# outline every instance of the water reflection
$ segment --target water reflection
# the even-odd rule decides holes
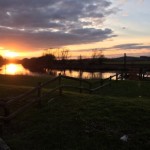
[[[57,76],[60,72],[63,75],[79,78],[89,79],[94,78],[104,78],[102,79],[110,77],[111,75],[115,75],[115,72],[91,72],[83,71],[69,70],[65,70],[63,71],[57,70],[43,69],[43,72],[46,72],[42,74],[38,72],[33,72],[25,68],[20,64],[6,64],[8,65],[3,65],[0,69],[0,74],[17,75],[26,75],[37,76],[46,75]]]
[[[58,75],[60,73],[63,75],[74,77],[79,78],[89,79],[104,78],[102,79],[107,78],[111,76],[117,74],[114,72],[91,72],[83,71],[69,70],[59,71],[61,70],[47,70],[46,72],[49,74],[53,74]]]
[[[0,74],[17,75],[31,75],[32,73],[28,70],[24,68],[21,64],[5,64],[7,65],[4,65],[1,67]]]

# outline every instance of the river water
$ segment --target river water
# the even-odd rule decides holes
[[[111,75],[115,75],[117,73],[113,72],[89,72],[85,71],[81,72],[82,71],[70,70],[72,71],[68,70],[63,71],[57,70],[51,70],[45,69],[45,73],[32,72],[28,69],[24,68],[21,64],[16,64],[10,63],[12,64],[7,64],[0,67],[0,74],[15,75],[22,75],[39,76],[50,75],[57,76],[60,72],[63,75],[74,77],[87,79],[96,78],[102,78],[102,79],[110,77]]]

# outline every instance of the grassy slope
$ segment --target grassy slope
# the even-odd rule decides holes
[[[5,130],[5,134],[4,138],[11,148],[15,150],[47,150],[49,149],[58,150],[62,149],[67,150],[100,150],[98,149],[107,150],[126,150],[130,149],[135,150],[148,149],[150,145],[150,131],[149,127],[150,123],[150,102],[148,97],[150,96],[148,90],[149,82],[121,81],[118,83],[114,83],[111,87],[107,87],[99,92],[98,95],[79,94],[71,92],[64,92],[63,96],[57,97],[52,101],[51,96],[44,98],[42,109],[37,109],[36,106],[33,107],[13,120],[11,128]],[[9,95],[15,95],[31,88],[34,84],[38,79],[29,78],[26,82],[20,81],[22,84],[20,89],[19,82],[15,85],[0,86],[1,95],[4,97],[8,95],[5,91],[9,89]],[[120,137],[125,134],[129,135],[129,139],[127,143],[120,142]],[[16,84],[12,79],[9,79],[11,84]],[[7,78],[0,83],[6,82]]]

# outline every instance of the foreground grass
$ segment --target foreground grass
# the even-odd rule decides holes
[[[48,95],[47,97],[43,97],[43,107],[39,110],[36,105],[30,108],[25,112],[19,115],[16,119],[12,121],[11,126],[5,129],[4,138],[10,147],[15,150],[50,150],[48,149],[57,150],[127,150],[148,150],[150,146],[150,104],[148,88],[149,84],[148,82],[128,81],[120,81],[117,83],[113,83],[111,87],[107,87],[96,93],[97,95],[81,94],[65,91],[61,97]],[[0,97],[14,96],[24,92],[32,88],[39,79],[27,77],[24,78],[19,76],[21,84],[14,79],[10,79],[11,83],[4,84],[4,79],[1,83],[0,88]],[[122,142],[119,138],[125,134],[129,136],[128,142]],[[46,93],[48,89],[44,89],[43,92]],[[6,76],[5,81],[8,80]],[[65,82],[69,84],[69,81]]]
[[[142,97],[146,98],[150,97],[149,86],[150,86],[150,82],[148,81],[133,81],[127,80],[129,81],[118,81],[118,83],[115,81],[112,82],[112,86],[110,88],[109,86],[104,88],[100,90],[93,94],[99,94],[103,96],[125,97]],[[42,82],[43,83],[53,78],[50,76],[45,76],[43,77],[39,76],[34,77],[30,76],[25,76],[17,75],[19,76],[4,75],[0,75],[0,91],[2,91],[0,95],[0,97],[3,96],[5,97],[15,95],[17,94],[14,89],[18,87],[20,88],[20,92],[24,92],[26,91],[30,88],[36,87],[38,84],[38,82]],[[79,82],[74,81],[70,80],[63,79],[62,82],[62,84],[77,86],[79,86]],[[57,86],[58,86],[58,81],[56,81],[52,83],[45,87],[47,89],[51,89]],[[98,83],[94,84],[93,84],[92,88],[94,88],[100,85],[100,80]],[[79,90],[73,89],[64,89],[66,90],[79,92]],[[88,80],[92,83],[98,80]],[[87,83],[82,86],[87,87],[88,87]],[[6,89],[6,87],[9,91],[8,93]],[[9,96],[8,94],[9,92]]]
[[[147,99],[141,99],[135,98],[129,99],[95,96],[84,95],[80,95],[72,93],[65,93],[62,97],[58,97],[54,100],[50,102],[44,103],[42,109],[38,109],[34,107],[17,117],[12,123],[12,127],[6,130],[5,136],[4,138],[11,148],[15,150],[47,150],[49,149],[58,150],[62,149],[67,150],[86,150],[84,149],[93,150],[100,150],[98,149],[110,150],[108,149],[114,150],[118,149],[119,150],[130,149],[135,150],[148,149],[150,145],[150,131],[149,127],[150,123],[150,101]],[[124,142],[120,141],[120,137],[124,135],[124,134],[128,134],[129,138],[128,142]]]

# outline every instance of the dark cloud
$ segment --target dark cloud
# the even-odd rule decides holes
[[[127,50],[125,51],[134,50],[139,50],[146,49],[150,50],[150,45],[146,45],[142,43],[126,43],[128,44],[123,44],[112,46],[114,47],[101,48],[97,48],[97,49],[105,51],[110,50],[114,50],[112,51],[117,50]],[[88,50],[83,50],[84,51],[90,51]],[[79,51],[83,51],[81,50],[79,50]]]
[[[117,10],[111,7],[112,3],[108,0],[0,0],[0,38],[2,39],[0,42],[0,46],[10,41],[22,43],[36,47],[51,46],[63,46],[71,44],[76,44],[94,42],[102,41],[108,38],[115,36],[111,29],[100,29],[99,26],[107,16],[116,12]]]
[[[128,43],[130,44],[125,44],[117,45],[111,48],[111,49],[114,48],[119,49],[128,50],[133,49],[131,50],[136,49],[150,49],[150,45],[144,45],[141,43]]]
[[[16,43],[20,43],[25,44],[22,46],[28,47],[29,45],[33,45],[38,48],[50,47],[54,47],[58,46],[58,47],[66,45],[86,43],[98,41],[102,41],[115,35],[110,35],[112,34],[112,30],[108,29],[102,30],[93,29],[93,28],[91,29],[85,29],[73,30],[68,33],[58,32],[54,32],[40,31],[36,32],[31,30],[26,31],[10,29],[3,29],[0,30],[1,34],[0,36],[1,38],[0,44],[4,44],[4,45],[8,43],[15,43],[16,40],[18,42]],[[9,30],[9,32],[7,31]]]
[[[128,51],[133,50],[140,50],[145,49],[150,50],[150,45],[145,45],[141,43],[127,43],[129,44],[124,44],[116,45],[112,47],[104,48],[96,48],[96,49],[101,51],[102,49],[102,51],[113,50],[113,51],[116,50],[130,50]],[[71,52],[88,52],[92,50],[93,49],[83,49],[81,50],[75,50]]]
[[[122,27],[123,30],[127,29],[125,28],[127,27]]]

